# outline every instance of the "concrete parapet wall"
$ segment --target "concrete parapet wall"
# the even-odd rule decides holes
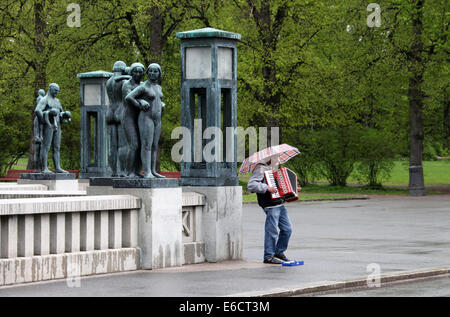
[[[7,259],[13,259],[19,257],[28,257],[88,251],[127,248],[137,248],[138,234],[138,212],[141,207],[141,199],[127,195],[113,195],[115,196],[38,198],[18,199],[8,199],[0,200],[0,258]]]
[[[19,179],[18,182],[19,185],[23,185],[38,184],[44,185],[48,187],[48,190],[67,191],[65,192],[74,191],[78,191],[79,189],[79,185],[77,180],[76,179],[70,180],[43,180],[23,179]]]
[[[44,198],[4,199],[0,200],[0,285],[6,285],[88,275],[136,270],[140,268],[140,256],[138,248],[138,213],[142,205],[141,199],[128,195],[115,195],[111,196],[48,197]]]
[[[44,191],[48,190],[48,186],[40,184],[26,184],[22,185],[15,183],[0,183],[0,191]]]
[[[181,188],[140,189],[134,188],[114,188],[110,186],[89,186],[88,195],[117,195],[128,193],[141,198],[143,205],[139,215],[140,231],[140,239],[139,246],[142,252],[141,260],[143,269],[152,269],[205,262],[205,245],[203,241],[201,220],[203,207],[206,202],[205,196],[195,192],[181,192]]]
[[[0,200],[0,216],[9,215],[39,214],[44,213],[62,213],[77,212],[100,211],[130,209],[137,209],[141,208],[141,203],[140,199],[129,195],[94,196],[93,198],[89,196],[77,197],[32,198],[20,200],[12,199]]]
[[[143,269],[151,269],[205,262],[219,262],[225,260],[242,260],[243,239],[242,230],[242,187],[238,186],[206,187],[190,186],[162,189],[115,188],[107,186],[89,186],[88,195],[122,195],[126,193],[142,199],[142,208],[139,214],[139,246],[141,250],[141,264]]]
[[[3,190],[0,186],[0,199],[9,199],[32,198],[56,197],[65,197],[82,196],[86,196],[86,191],[70,192],[57,191],[39,190]]]
[[[124,248],[120,249],[98,250],[83,252],[61,254],[41,256],[25,257],[10,259],[0,259],[0,286],[49,280],[67,278],[68,286],[76,286],[76,280],[78,277],[98,274],[113,273],[136,270],[139,268],[139,253],[137,249],[133,248]]]

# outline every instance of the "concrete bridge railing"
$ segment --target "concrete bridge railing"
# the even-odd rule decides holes
[[[12,284],[78,276],[132,270],[139,269],[139,253],[137,249],[138,239],[138,213],[141,206],[141,199],[128,195],[113,195],[115,196],[38,198],[26,199],[0,199],[0,285]]]
[[[41,187],[22,189],[30,185],[13,185],[10,191],[0,187],[0,251],[0,286],[56,279],[78,279],[82,276],[146,269],[153,269],[205,262],[218,262],[223,260],[240,259],[242,254],[241,201],[241,192],[233,188],[212,188],[136,189],[117,189],[97,187],[106,192],[87,196],[82,191],[66,193],[46,190]]]

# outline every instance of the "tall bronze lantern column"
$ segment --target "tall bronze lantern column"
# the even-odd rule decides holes
[[[81,108],[80,120],[81,124],[81,168],[79,178],[102,177],[108,176],[108,141],[105,117],[107,108],[109,104],[108,96],[106,90],[106,81],[114,74],[104,71],[93,71],[95,72],[82,73],[77,75],[80,80]]]
[[[237,110],[237,42],[242,38],[239,34],[211,28],[200,29],[177,33],[177,38],[181,38],[181,126],[189,129],[191,138],[190,161],[182,160],[180,186],[238,186],[237,169],[237,147],[236,142]],[[205,137],[205,130],[212,127],[220,129],[222,133],[220,143],[220,148],[215,148],[214,151],[221,151],[220,155],[214,155],[214,160],[206,159],[203,151],[205,147],[213,138]],[[200,132],[202,137],[196,137]],[[201,138],[201,144],[197,144]]]

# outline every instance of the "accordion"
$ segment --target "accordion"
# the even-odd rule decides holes
[[[264,172],[266,182],[269,187],[273,187],[277,189],[277,193],[271,193],[271,199],[284,198],[288,202],[298,200],[297,179],[296,174],[291,170],[285,167],[281,167],[277,170],[271,170]]]

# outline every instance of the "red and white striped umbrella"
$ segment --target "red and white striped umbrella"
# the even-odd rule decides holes
[[[278,156],[279,162],[281,165],[300,153],[298,149],[294,147],[287,144],[282,144],[280,145],[272,146],[260,151],[255,153],[249,157],[244,160],[240,168],[239,173],[241,174],[245,174],[252,171],[257,164],[262,162],[274,156]]]

